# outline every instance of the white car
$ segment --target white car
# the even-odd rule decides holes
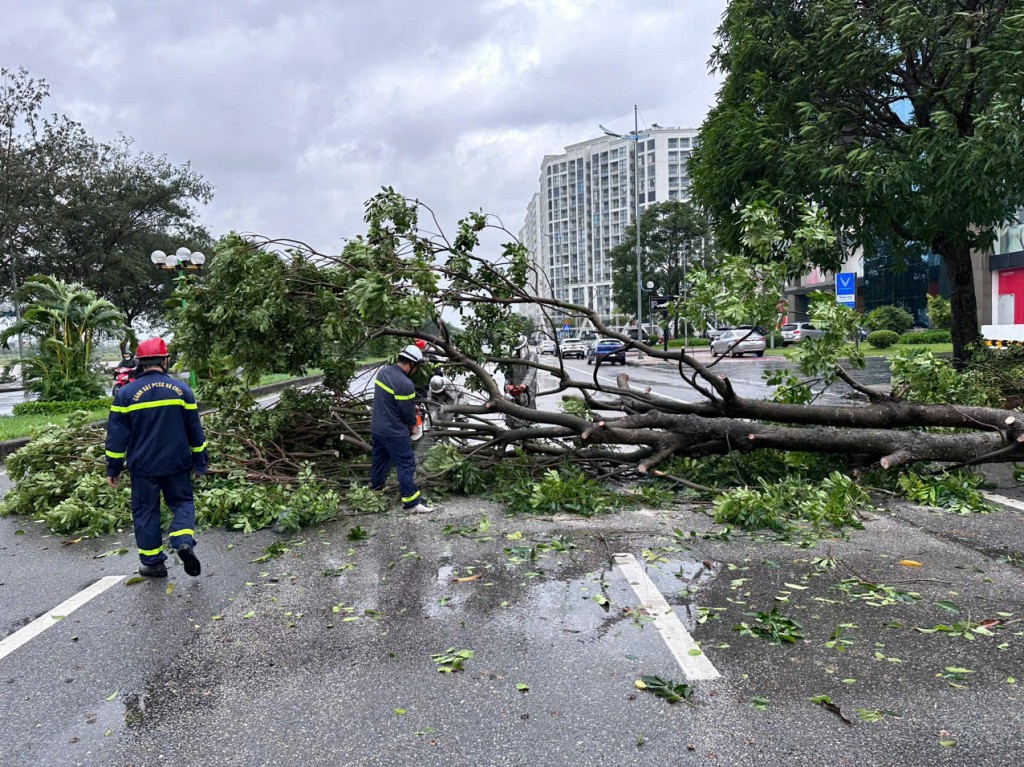
[[[565,338],[559,344],[556,353],[558,356],[564,359],[572,357],[576,357],[582,360],[586,355],[586,345],[580,338]]]
[[[710,348],[713,357],[725,355],[736,357],[746,354],[753,354],[759,357],[763,356],[766,348],[766,343],[764,337],[752,329],[732,329],[723,333],[711,343]]]
[[[556,342],[550,339],[543,339],[539,345],[539,352],[541,355],[548,354],[556,354]]]

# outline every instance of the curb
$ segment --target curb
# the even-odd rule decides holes
[[[273,394],[288,388],[310,386],[320,383],[323,379],[323,375],[314,375],[275,383],[249,389],[249,393],[256,399]],[[0,442],[0,464],[10,455],[26,445],[32,440],[28,437],[24,437]],[[200,401],[199,408],[201,413],[209,412],[214,408],[204,407]],[[103,426],[107,421],[97,421],[92,425]]]

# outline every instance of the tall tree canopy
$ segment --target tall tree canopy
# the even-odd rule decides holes
[[[163,303],[170,293],[170,275],[153,268],[148,258],[153,249],[185,246],[199,250],[213,245],[210,236],[199,223],[197,207],[212,198],[212,187],[187,164],[175,166],[165,157],[136,151],[129,139],[123,137],[108,144],[90,138],[80,125],[64,116],[43,117],[43,108],[50,90],[44,81],[31,78],[25,70],[0,70],[0,259],[8,279],[0,280],[0,295],[9,295],[15,282],[34,272],[81,284],[114,303],[130,321],[140,317],[153,318],[163,315]]]
[[[689,203],[681,201],[669,201],[646,207],[640,217],[640,238],[642,278],[644,282],[654,282],[653,293],[662,296],[683,296],[687,272],[695,263],[705,264],[710,248],[709,230],[706,218]],[[636,227],[632,224],[627,228],[621,243],[611,250],[613,299],[618,307],[634,307],[636,299]]]
[[[989,246],[996,226],[1009,219],[1024,200],[1024,9],[1023,0],[819,0],[812,3],[783,0],[732,0],[723,18],[711,64],[726,76],[718,101],[702,128],[700,145],[691,164],[696,199],[710,212],[718,236],[730,245],[739,243],[741,207],[759,198],[769,203],[791,224],[797,219],[797,202],[810,197],[825,205],[845,245],[872,250],[882,243],[905,255],[929,249],[941,257],[951,281],[954,355],[964,360],[966,347],[979,337],[971,251]],[[821,267],[836,268],[839,254],[835,251],[820,256]]]

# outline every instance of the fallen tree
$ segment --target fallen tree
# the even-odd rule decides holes
[[[443,408],[419,463],[423,485],[436,490],[486,494],[523,511],[595,513],[602,508],[631,503],[664,504],[679,489],[713,502],[720,522],[785,530],[790,515],[834,527],[857,524],[867,485],[964,512],[983,508],[977,480],[959,469],[985,463],[1016,461],[1024,454],[1021,414],[1000,406],[1017,380],[1009,363],[979,358],[978,367],[963,373],[925,351],[894,357],[891,390],[866,386],[855,377],[865,355],[846,343],[859,317],[827,295],[813,300],[812,319],[825,336],[799,345],[789,368],[766,373],[767,399],[741,397],[716,360],[707,363],[681,349],[662,350],[618,334],[590,309],[543,295],[524,248],[491,218],[477,213],[460,222],[455,238],[422,234],[419,220],[426,207],[387,189],[367,203],[368,234],[348,242],[341,255],[322,254],[301,242],[232,235],[222,240],[204,277],[179,283],[183,305],[174,318],[176,352],[185,366],[201,372],[202,399],[220,408],[207,422],[213,460],[210,477],[195,488],[200,522],[247,530],[272,525],[288,530],[331,517],[340,506],[356,513],[384,510],[388,502],[368,490],[370,376],[359,370],[367,358],[387,359],[415,338],[427,341],[436,369],[461,382],[471,397]],[[107,532],[127,525],[128,490],[112,491],[102,482],[102,430],[52,432],[7,463],[16,485],[0,512],[35,515],[59,532]],[[669,310],[698,326],[711,311],[730,324],[775,325],[780,291],[788,275],[801,273],[807,251],[831,238],[825,213],[809,205],[796,236],[783,244],[772,210],[754,206],[744,212],[747,244],[783,254],[760,267],[736,258],[720,258],[716,274],[691,273],[689,302]],[[602,382],[600,359],[588,379],[575,378],[559,359],[551,363],[513,355],[520,333],[555,335],[568,317],[588,319],[599,332],[676,366],[685,397],[671,399],[634,385],[625,371],[610,385]],[[304,374],[310,367],[324,370],[324,385],[308,392],[292,392],[270,409],[253,403],[235,372]],[[531,409],[506,396],[502,384],[515,365],[547,373],[536,395],[561,397],[559,411]],[[823,392],[839,384],[858,399],[823,398]],[[632,492],[608,496],[606,479]]]
[[[484,237],[507,233],[490,218],[477,213],[460,222],[455,238],[422,235],[419,220],[427,208],[388,189],[367,203],[368,235],[351,241],[339,256],[326,255],[298,242],[232,236],[222,243],[207,277],[188,286],[188,301],[177,326],[178,346],[188,365],[211,366],[219,356],[248,370],[299,373],[308,365],[326,369],[328,387],[348,393],[357,357],[373,346],[391,352],[414,339],[425,339],[440,358],[443,372],[461,377],[481,402],[448,407],[449,414],[471,420],[447,423],[447,435],[470,442],[463,451],[480,456],[512,446],[582,462],[614,461],[647,473],[672,456],[697,456],[770,449],[847,455],[852,465],[892,467],[921,462],[960,464],[1018,460],[1024,452],[1024,426],[1018,413],[998,407],[981,374],[963,379],[936,358],[920,354],[896,376],[892,392],[863,385],[849,371],[864,363],[863,355],[855,349],[842,366],[840,358],[857,316],[828,298],[815,302],[814,323],[829,332],[798,349],[791,371],[771,374],[777,389],[773,401],[740,397],[726,374],[681,350],[663,350],[616,333],[592,310],[529,290],[536,281],[523,246],[512,239],[487,248]],[[744,214],[748,245],[786,252],[786,257],[764,267],[725,258],[719,274],[693,273],[690,303],[672,310],[698,324],[713,305],[717,316],[734,323],[775,324],[783,281],[803,267],[805,252],[831,238],[825,212],[809,206],[794,240],[782,244],[773,212],[754,206]],[[613,387],[599,382],[600,361],[589,380],[574,379],[564,365],[511,357],[517,335],[532,329],[553,338],[567,317],[587,319],[602,335],[619,338],[631,348],[675,364],[693,402],[680,402],[634,386],[624,373]],[[513,364],[529,365],[554,377],[555,385],[536,393],[580,399],[582,406],[557,412],[530,410],[504,397],[500,380]],[[821,390],[839,382],[866,399],[839,405],[820,403]],[[532,309],[541,321],[529,328],[517,310]],[[508,429],[496,415],[516,421],[520,428]]]

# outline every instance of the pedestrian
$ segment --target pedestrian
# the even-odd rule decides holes
[[[412,447],[412,436],[416,428],[417,420],[415,399],[416,389],[413,379],[423,362],[423,351],[411,343],[399,353],[396,363],[379,370],[375,380],[371,422],[372,453],[370,483],[372,490],[383,490],[387,476],[393,465],[397,471],[400,494],[404,510],[409,513],[424,514],[434,511],[423,502],[420,490],[414,479],[415,459]]]
[[[115,396],[108,419],[106,446],[108,484],[116,489],[120,473],[127,467],[131,475],[131,501],[135,535],[141,563],[138,571],[141,576],[160,578],[167,577],[161,523],[161,493],[173,515],[169,536],[172,549],[176,550],[188,576],[198,576],[202,569],[195,552],[195,510],[191,473],[206,474],[208,464],[207,446],[194,395],[188,385],[167,375],[168,347],[160,337],[141,342],[137,350],[140,372],[136,380],[120,389]]]

